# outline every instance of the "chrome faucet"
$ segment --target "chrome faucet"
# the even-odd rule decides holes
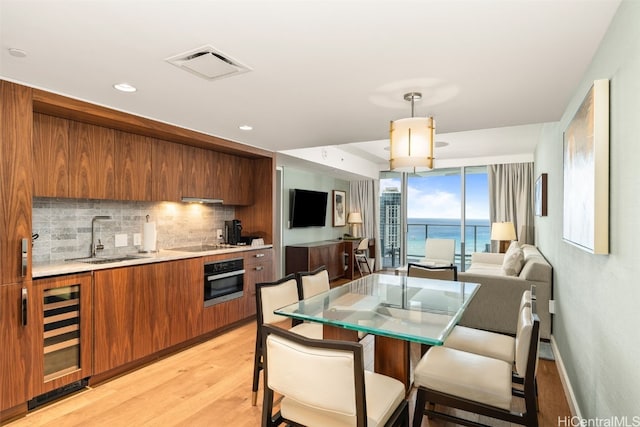
[[[108,220],[112,219],[111,216],[106,216],[94,216],[92,220],[91,233],[91,238],[90,257],[96,257],[96,250],[104,250],[104,246],[100,241],[96,246],[94,237],[95,233],[95,222],[99,220]]]

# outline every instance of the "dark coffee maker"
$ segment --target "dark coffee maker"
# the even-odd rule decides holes
[[[241,221],[235,219],[231,221],[225,221],[225,240],[227,244],[236,245],[241,242],[241,236],[242,228]]]

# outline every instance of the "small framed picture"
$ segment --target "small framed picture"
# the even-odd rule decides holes
[[[547,173],[542,173],[538,178],[535,183],[535,200],[534,204],[535,208],[535,216],[547,216]]]
[[[333,227],[340,227],[346,225],[346,192],[338,190],[333,190]]]

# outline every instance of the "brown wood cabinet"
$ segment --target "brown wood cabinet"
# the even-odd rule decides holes
[[[31,329],[28,313],[31,290],[31,232],[32,210],[32,122],[30,118],[32,114],[32,89],[4,81],[0,81],[0,200],[2,204],[0,213],[0,420],[19,406],[23,407],[28,397],[31,356]]]
[[[285,273],[287,274],[305,271],[311,271],[323,265],[327,268],[330,281],[345,276],[344,242],[340,240],[331,240],[286,246],[285,251]]]
[[[242,221],[243,229],[243,234],[248,235],[262,237],[266,243],[272,243],[274,234],[274,207],[276,202],[275,187],[275,160],[272,158],[262,158],[260,159],[251,159],[251,168],[253,172],[253,203],[249,206],[238,205],[235,208],[236,217]]]
[[[34,113],[33,125],[34,129],[33,144],[34,196],[49,197],[69,197],[69,176],[68,172],[69,162],[69,120],[41,114]]]
[[[223,200],[225,205],[249,205],[253,204],[254,171],[253,164],[251,159],[220,153],[217,162],[217,166],[215,170],[215,174],[220,196]]]
[[[273,249],[265,249],[263,250],[250,251],[245,254],[245,290],[244,294],[245,304],[245,317],[254,316],[256,313],[256,290],[255,283],[274,281]]]
[[[201,334],[203,298],[202,273],[202,258],[192,259],[97,271],[94,274],[94,373],[99,374],[152,354]]]
[[[222,330],[232,324],[239,321],[244,318],[245,302],[244,295],[243,297],[235,299],[218,304],[209,307],[205,307],[203,313],[203,332],[209,332],[218,330]]]
[[[216,196],[216,189],[213,185],[215,180],[214,162],[216,161],[214,152],[196,147],[189,147],[185,146],[183,152],[184,181],[183,182],[182,196],[188,197],[217,198],[222,196],[218,193]]]
[[[30,311],[33,327],[31,375],[31,398],[88,377],[92,374],[93,329],[92,324],[92,286],[91,273],[34,280]]]
[[[154,139],[152,143],[152,200],[157,201],[171,201],[178,202],[181,200],[183,187],[183,153],[185,146],[157,139]]]
[[[29,282],[22,284],[15,284],[0,286],[0,397],[0,422],[4,420],[1,411],[5,411],[25,403],[29,397],[29,378],[31,363],[31,348],[32,330],[28,316],[28,311],[23,312],[22,304],[23,296],[23,288],[26,292],[27,304],[31,293],[31,284]]]
[[[0,199],[2,206],[0,210],[0,284],[20,283],[31,278],[31,235],[33,183],[32,178],[32,123],[31,89],[11,83],[0,81]],[[22,255],[23,238],[26,252],[25,256]]]
[[[134,308],[138,295],[133,293],[132,284],[128,282],[133,272],[126,268],[108,270],[101,270],[94,273],[94,359],[93,366],[94,374],[98,374],[125,364],[134,360],[133,353],[134,333],[133,329],[134,319]]]
[[[115,131],[104,127],[87,124],[71,120],[69,131],[69,198],[115,199],[114,174],[114,145]]]
[[[115,181],[115,199],[120,200],[125,200],[148,201],[152,200],[152,139],[147,137],[120,131],[116,131],[114,149],[115,154],[114,159]]]

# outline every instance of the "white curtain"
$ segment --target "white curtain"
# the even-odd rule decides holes
[[[522,243],[534,244],[534,212],[533,208],[534,198],[534,163],[519,163],[515,164],[509,164],[489,165],[488,170],[489,196],[490,202],[490,223],[509,221],[514,224],[518,241]],[[493,247],[497,242],[492,242]]]
[[[379,229],[379,200],[377,196],[379,192],[379,182],[376,180],[365,180],[363,181],[351,181],[349,195],[349,213],[354,212],[358,212],[362,215],[363,223],[360,228],[362,237],[366,237],[375,241],[375,266],[377,270],[381,264]]]

